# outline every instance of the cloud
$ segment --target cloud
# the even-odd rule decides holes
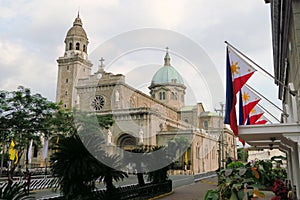
[[[0,41],[0,47],[2,50],[0,55],[1,65],[2,63],[1,70],[0,81],[1,89],[8,90],[16,90],[18,86],[22,85],[26,87],[32,88],[34,93],[41,93],[45,96],[54,101],[53,93],[55,93],[56,77],[56,69],[51,66],[51,64],[47,63],[37,54],[31,52],[26,49],[21,45],[17,43],[12,43],[8,41]]]
[[[230,42],[263,67],[272,73],[272,56],[270,14],[270,7],[262,1],[243,1],[235,0],[219,1],[195,0],[187,1],[155,0],[151,1],[91,0],[84,1],[78,0],[53,1],[47,0],[23,0],[7,1],[0,1],[0,29],[1,33],[0,46],[2,50],[0,55],[1,63],[0,85],[2,89],[10,90],[14,89],[19,85],[24,85],[53,100],[55,99],[57,67],[56,59],[64,54],[64,40],[67,32],[71,27],[79,9],[82,21],[90,42],[88,50],[90,55],[101,44],[119,34],[133,30],[145,28],[165,29],[179,33],[194,41],[201,47],[211,60],[224,83],[225,65],[225,40]],[[277,99],[277,89],[272,81],[268,82],[261,75],[257,75],[258,79],[252,83],[273,99]],[[125,60],[122,67],[130,69],[136,62],[134,56],[131,61]],[[141,66],[151,63],[161,63],[161,54],[158,59],[145,63],[137,62]],[[166,47],[168,40],[162,39],[161,49]],[[186,53],[194,56],[193,47]],[[97,59],[93,62],[95,71],[98,65]],[[114,51],[116,46],[110,46],[108,51]],[[112,61],[109,57],[105,58],[107,64]],[[119,43],[130,43],[130,41],[120,40]],[[177,43],[173,42],[174,46],[169,48],[174,50]],[[203,76],[207,76],[205,70],[210,70],[204,68]],[[156,39],[149,35],[149,41]],[[131,38],[136,41],[140,38]],[[174,52],[182,55],[182,52]]]

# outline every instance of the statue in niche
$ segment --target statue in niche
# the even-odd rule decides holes
[[[144,134],[142,128],[140,128],[139,135],[139,143],[142,144],[143,144],[144,137],[143,136]]]
[[[118,90],[115,92],[115,101],[118,102],[119,102],[120,98],[120,96]]]
[[[111,129],[108,129],[107,142],[107,144],[111,144],[112,142],[112,134],[110,130]]]

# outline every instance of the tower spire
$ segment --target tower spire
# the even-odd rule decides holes
[[[165,63],[163,64],[166,66],[171,66],[170,61],[170,57],[168,51],[168,49],[170,48],[166,47],[166,54],[164,59]]]

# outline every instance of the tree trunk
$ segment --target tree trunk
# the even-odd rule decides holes
[[[106,176],[104,180],[104,181],[106,184],[107,192],[110,192],[114,190],[115,188],[114,184],[113,186],[113,181],[111,176]]]
[[[145,185],[143,174],[144,173],[137,173],[138,182],[139,186],[141,186]]]

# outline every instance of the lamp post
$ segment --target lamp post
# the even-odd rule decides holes
[[[220,103],[221,109],[215,109],[216,112],[219,112],[219,117],[220,115],[219,122],[219,128],[220,132],[219,141],[219,147],[220,153],[219,151],[219,156],[221,156],[221,167],[225,168],[224,161],[224,126],[221,127],[221,120],[223,120],[224,107],[224,103],[220,102],[222,103]]]

